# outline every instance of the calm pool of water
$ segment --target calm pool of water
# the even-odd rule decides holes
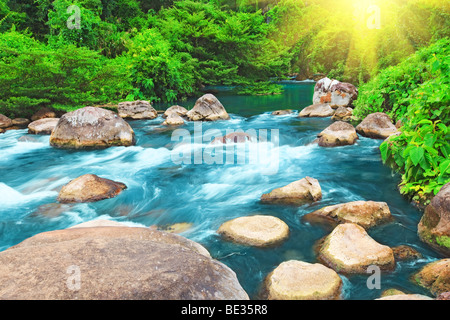
[[[280,109],[300,110],[309,105],[312,99],[313,83],[286,83],[284,95],[247,97],[236,96],[229,92],[217,95],[231,116],[231,120],[202,124],[202,132],[214,129],[226,134],[226,130],[254,130],[258,132],[278,130],[278,140],[270,139],[265,143],[276,157],[257,162],[210,164],[205,160],[200,164],[176,163],[173,156],[187,150],[171,137],[174,130],[161,127],[162,119],[130,122],[137,135],[137,145],[132,147],[118,147],[94,151],[69,151],[54,149],[49,146],[49,136],[31,136],[24,130],[10,131],[0,136],[0,250],[4,250],[37,233],[65,228],[94,219],[109,219],[133,225],[168,225],[176,223],[191,223],[192,227],[181,235],[203,244],[214,257],[232,268],[250,297],[256,299],[265,276],[283,261],[294,259],[315,263],[314,243],[330,231],[323,228],[303,222],[301,216],[327,205],[359,200],[386,201],[395,217],[394,222],[370,230],[370,235],[379,242],[391,246],[406,244],[416,248],[425,257],[415,262],[398,262],[395,272],[382,275],[381,290],[368,290],[366,283],[368,275],[344,277],[344,299],[377,299],[384,289],[397,288],[407,292],[429,294],[409,280],[410,276],[424,265],[441,257],[418,240],[416,228],[422,214],[400,195],[396,187],[399,177],[382,164],[378,147],[381,141],[363,138],[355,145],[337,148],[322,148],[311,143],[317,134],[332,123],[330,119],[300,119],[296,114],[276,117],[269,114]],[[257,249],[223,241],[215,232],[222,223],[233,218],[255,214],[273,215],[285,221],[290,227],[290,238],[278,247],[267,249]],[[95,203],[68,205],[56,204],[56,198],[61,187],[72,179],[90,173],[125,183],[129,188],[115,198]],[[317,203],[295,207],[289,207],[260,204],[259,199],[262,194],[306,176],[317,178],[322,186],[323,199]],[[211,149],[208,142],[194,141],[192,153],[204,154]],[[196,127],[192,122],[183,127],[194,137]],[[179,104],[191,108],[194,100]],[[269,164],[275,164],[275,170],[267,170]]]

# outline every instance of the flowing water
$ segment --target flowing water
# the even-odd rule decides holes
[[[302,221],[302,216],[324,206],[359,200],[386,201],[395,218],[394,222],[373,228],[368,233],[378,242],[391,246],[406,244],[423,253],[423,258],[412,262],[397,262],[396,272],[381,275],[381,290],[367,288],[367,280],[370,275],[344,276],[344,299],[377,299],[384,289],[397,288],[410,293],[430,294],[410,281],[411,275],[426,264],[441,257],[418,239],[416,228],[422,214],[398,193],[397,186],[400,177],[382,164],[379,149],[380,141],[361,137],[356,145],[336,148],[323,148],[311,143],[317,134],[333,122],[328,118],[297,118],[298,112],[284,116],[271,116],[272,111],[282,109],[300,110],[311,104],[313,89],[313,83],[285,83],[284,95],[247,97],[237,96],[230,92],[223,92],[217,95],[231,116],[231,120],[201,124],[202,133],[215,129],[224,134],[229,130],[254,130],[258,133],[268,132],[267,141],[251,142],[247,144],[265,145],[270,152],[265,161],[224,161],[220,164],[220,152],[216,153],[216,164],[205,160],[197,164],[194,155],[211,156],[211,146],[208,141],[196,140],[195,133],[200,124],[188,123],[182,133],[192,135],[192,145],[183,145],[172,136],[173,130],[161,126],[162,119],[130,122],[136,134],[138,145],[131,147],[117,147],[93,151],[71,151],[55,149],[49,146],[49,136],[29,136],[26,130],[11,130],[0,136],[0,252],[40,232],[66,228],[92,219],[109,219],[137,226],[163,226],[179,223],[193,224],[182,235],[200,243],[208,249],[212,255],[235,271],[240,282],[251,298],[257,299],[264,277],[283,261],[294,259],[315,263],[314,243],[329,233],[327,229]],[[215,233],[220,225],[230,219],[254,214],[273,215],[286,222],[291,230],[289,239],[277,247],[262,249],[244,246],[224,241]],[[88,173],[125,183],[128,188],[115,198],[93,203],[67,205],[57,204],[56,198],[61,187],[72,179]],[[313,177],[319,180],[324,195],[321,201],[296,207],[261,204],[259,200],[262,194],[305,177]],[[191,152],[191,163],[176,161],[178,154],[187,155]],[[180,104],[191,109],[194,103],[193,99]],[[226,149],[222,158],[233,151]]]

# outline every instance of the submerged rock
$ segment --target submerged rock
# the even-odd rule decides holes
[[[334,226],[343,223],[354,223],[359,225],[366,229],[373,227],[381,223],[392,220],[392,215],[386,202],[362,201],[357,201],[329,206],[328,206],[308,214],[303,217],[304,220],[311,222],[328,223]]]
[[[450,256],[450,183],[448,183],[442,187],[440,191],[432,200],[425,210],[424,214],[421,219],[418,226],[418,233],[421,240],[446,256]]]
[[[230,118],[224,107],[220,102],[214,95],[210,94],[206,94],[198,99],[194,106],[191,110],[186,113],[187,118],[192,121],[206,121],[227,120]]]
[[[330,117],[334,115],[335,111],[331,108],[329,104],[315,104],[305,108],[299,113],[299,117]]]
[[[322,199],[322,195],[321,188],[319,182],[315,179],[310,177],[306,177],[302,179],[294,182],[284,187],[279,188],[275,189],[269,193],[261,195],[261,201],[267,203],[295,204],[300,204],[308,202],[313,202],[318,201]]]
[[[211,143],[213,144],[220,143],[224,144],[229,143],[244,143],[250,141],[252,141],[256,138],[251,135],[243,132],[235,132],[226,135],[222,137],[215,138]]]
[[[392,249],[394,253],[395,260],[398,261],[414,260],[422,258],[422,254],[418,252],[418,251],[411,247],[406,245],[399,245],[401,246],[392,247]]]
[[[357,132],[362,135],[366,137],[377,139],[385,139],[392,135],[397,133],[398,129],[395,126],[391,121],[390,117],[386,113],[377,112],[379,113],[374,113],[367,116],[356,128]]]
[[[424,267],[417,273],[413,277],[413,281],[419,285],[429,290],[435,297],[442,293],[450,291],[450,259],[443,259],[428,264]]]
[[[91,107],[86,107],[64,114],[51,134],[50,141],[51,146],[62,148],[82,149],[85,148],[102,148],[114,146],[130,146],[135,144],[135,136],[134,132],[129,124],[115,113],[106,109]]]
[[[118,104],[118,113],[120,117],[128,119],[140,120],[141,119],[154,119],[158,116],[157,112],[151,105],[149,101],[137,100],[139,101],[126,102],[122,102]]]
[[[137,300],[247,300],[248,296],[239,283],[235,273],[225,265],[211,258],[207,250],[198,244],[180,236],[142,227],[102,226],[98,227],[79,227],[42,233],[34,236],[0,253],[0,299],[15,300]]]
[[[364,228],[356,224],[350,223],[338,225],[325,239],[322,244],[319,253],[319,260],[339,273],[358,274],[365,274],[369,266],[378,266],[381,270],[388,271],[392,271],[395,267],[394,255],[392,249],[387,246],[379,244],[368,235]]]
[[[289,109],[290,110],[279,110],[272,112],[272,115],[280,116],[283,115],[288,115],[293,113],[293,111]]]
[[[126,185],[122,183],[102,178],[92,174],[86,174],[71,181],[61,189],[57,200],[61,203],[94,202],[115,197],[125,189],[126,189]]]
[[[225,239],[246,245],[261,247],[273,246],[278,244],[285,240],[289,235],[289,226],[281,220],[275,217],[270,216],[254,215],[256,216],[242,217],[228,221],[221,225],[218,230],[218,234],[222,235]]]
[[[162,226],[158,227],[158,230],[161,230],[170,233],[175,233],[177,234],[182,233],[192,228],[193,227],[193,223],[189,223],[185,222],[183,223],[177,223],[170,225]]]
[[[318,135],[319,140],[318,142],[319,146],[326,147],[335,147],[339,146],[352,145],[356,143],[359,138],[354,127],[350,123],[339,121],[334,123],[327,128]]]
[[[321,264],[312,264],[301,261],[291,260],[280,264],[276,269],[269,274],[265,281],[265,288],[269,300],[334,300],[339,299],[342,287],[342,281],[338,274],[333,270]]]
[[[337,80],[332,80],[326,77],[317,81],[314,91],[313,100],[313,104],[321,104],[325,103],[330,104],[330,106],[334,108],[351,106],[354,100],[356,100],[358,96],[358,90],[353,84],[341,82]]]
[[[31,122],[28,126],[28,133],[30,134],[51,135],[51,134],[57,125],[59,121],[59,118],[45,118]]]

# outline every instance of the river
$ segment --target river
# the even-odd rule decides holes
[[[397,187],[400,177],[382,164],[379,149],[381,141],[361,137],[356,145],[334,148],[323,148],[311,143],[317,134],[332,123],[331,118],[297,118],[298,112],[283,116],[272,116],[271,111],[282,109],[300,110],[312,103],[313,83],[284,83],[285,94],[272,96],[238,96],[229,91],[216,94],[231,116],[231,120],[198,124],[188,123],[180,132],[191,134],[193,144],[187,145],[174,138],[173,131],[162,126],[162,119],[129,122],[136,132],[137,144],[132,147],[115,147],[103,150],[87,151],[69,151],[49,147],[49,136],[29,136],[26,130],[11,130],[0,136],[0,252],[40,232],[66,228],[92,219],[109,219],[137,226],[163,226],[179,223],[193,224],[182,235],[200,243],[210,251],[211,255],[235,271],[240,282],[251,298],[256,299],[265,276],[283,261],[294,259],[315,263],[316,257],[313,248],[315,242],[327,234],[330,230],[301,221],[302,216],[324,206],[359,200],[387,201],[395,221],[369,230],[369,234],[380,243],[391,246],[406,244],[423,253],[423,258],[412,262],[397,262],[396,271],[381,276],[381,290],[367,288],[368,275],[344,276],[344,299],[377,299],[383,290],[394,288],[410,293],[430,294],[410,281],[411,275],[426,264],[441,257],[418,239],[416,228],[422,213],[400,194]],[[264,249],[248,247],[224,241],[215,233],[222,223],[233,218],[255,214],[273,215],[287,223],[290,229],[289,239],[277,247]],[[224,133],[228,130],[255,130],[261,137],[267,132],[267,141],[256,143],[267,146],[267,156],[257,161],[227,161],[225,149],[222,164],[217,152],[214,164],[211,160],[209,141],[195,140],[196,130],[203,133],[214,129]],[[125,183],[129,187],[116,198],[93,203],[62,205],[55,202],[61,187],[72,179],[88,173]],[[259,200],[262,194],[305,177],[317,178],[322,188],[323,200],[297,207],[261,204]],[[191,165],[186,157],[181,161],[176,161],[178,154],[188,155],[191,151]],[[193,106],[194,100],[179,103],[189,109]],[[199,155],[203,161],[196,161],[194,155]]]

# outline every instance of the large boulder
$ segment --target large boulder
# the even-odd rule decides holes
[[[59,118],[42,118],[42,119],[31,122],[28,126],[28,132],[29,134],[50,135],[58,123],[59,122]]]
[[[234,272],[222,263],[212,259],[207,251],[198,244],[180,236],[142,227],[108,226],[92,227],[86,226],[42,233],[34,236],[0,253],[0,299],[15,300],[191,300],[243,300],[249,297],[240,285]]]
[[[4,129],[9,127],[13,125],[11,119],[2,114],[0,114],[0,129]]]
[[[377,112],[379,113],[374,113],[367,116],[356,128],[357,132],[362,135],[366,137],[377,139],[385,139],[394,134],[398,133],[398,130],[392,122],[389,116],[385,113]]]
[[[359,138],[354,127],[350,124],[342,121],[339,121],[334,123],[328,127],[318,135],[319,140],[318,141],[319,146],[326,147],[335,147],[339,146],[352,145],[356,143]]]
[[[330,104],[330,106],[334,108],[343,107],[348,107],[352,105],[353,101],[357,99],[358,95],[358,90],[353,84],[341,82],[337,80],[332,80],[326,77],[321,79],[316,83],[314,91],[313,100],[313,104],[321,104],[325,103]]]
[[[302,218],[306,221],[330,224],[334,226],[344,223],[354,223],[359,225],[366,229],[373,227],[383,222],[389,221],[393,218],[386,202],[362,201],[356,201],[354,202],[344,203],[325,207],[308,214]]]
[[[261,197],[261,201],[265,203],[295,204],[299,204],[318,201],[322,199],[322,195],[321,188],[319,183],[316,179],[309,177],[305,177],[286,186],[272,190],[270,193],[264,194]]]
[[[273,271],[267,277],[265,281],[265,289],[268,300],[335,300],[340,298],[342,286],[342,281],[338,274],[333,270],[321,264],[312,264],[301,261],[291,260],[282,263]]]
[[[281,220],[275,217],[270,216],[254,215],[256,216],[243,217],[237,218],[226,222],[219,227],[218,233],[226,239],[241,244],[260,247],[266,247],[276,245],[285,240],[289,235],[289,226]]]
[[[420,239],[442,253],[446,256],[450,256],[450,183],[443,186],[438,194],[434,197],[430,203],[425,209],[425,211],[418,226],[418,232]]]
[[[50,144],[55,147],[64,148],[82,149],[87,148],[102,148],[114,146],[130,146],[135,144],[135,135],[133,130],[129,124],[115,113],[106,109],[91,107],[86,107],[65,114],[61,117],[50,138]]]
[[[224,107],[221,103],[214,95],[210,94],[206,94],[198,99],[192,109],[186,113],[187,118],[192,121],[206,121],[227,120],[230,118],[227,112]]]
[[[417,273],[413,277],[413,281],[419,285],[429,290],[434,296],[438,296],[442,293],[450,291],[450,259],[443,259],[428,264],[424,267]]]
[[[336,272],[350,274],[365,274],[369,266],[377,266],[384,271],[392,271],[395,267],[395,263],[393,251],[390,247],[380,244],[370,237],[367,233],[364,228],[356,224],[350,223],[338,225],[325,239],[320,248],[318,260],[335,270]]]
[[[140,120],[143,119],[155,119],[158,115],[156,110],[151,106],[150,102],[146,101],[138,100],[139,101],[126,102],[122,102],[118,104],[118,113],[120,117],[128,119]]]
[[[330,117],[334,115],[335,111],[331,108],[329,104],[315,104],[305,108],[299,113],[299,117]]]
[[[62,187],[57,200],[61,203],[94,202],[115,197],[127,188],[125,184],[107,179],[101,178],[92,174],[86,174],[71,181],[66,185]]]

